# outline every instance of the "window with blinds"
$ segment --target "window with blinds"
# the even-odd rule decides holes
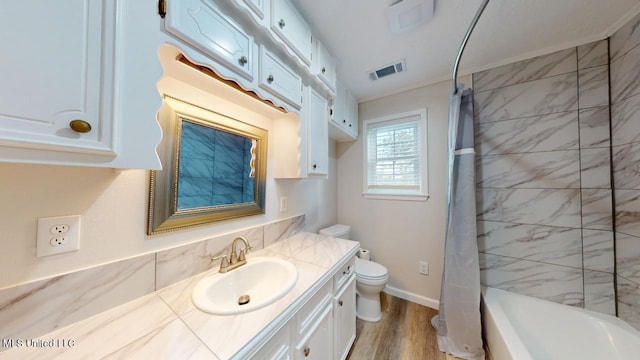
[[[382,198],[378,195],[389,195],[381,197],[388,198],[415,200],[425,200],[427,195],[426,182],[426,109],[387,117],[365,120],[363,124],[365,138],[365,166],[364,193],[365,197]],[[408,196],[413,198],[402,198]]]

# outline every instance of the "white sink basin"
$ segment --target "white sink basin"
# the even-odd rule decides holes
[[[218,273],[200,280],[195,286],[192,296],[193,302],[198,309],[208,313],[220,315],[228,315],[249,312],[266,306],[281,298],[291,290],[297,281],[298,273],[296,267],[288,261],[276,258],[265,257],[247,258],[247,264],[225,273]],[[238,302],[245,302],[247,298],[239,299],[244,295],[249,295],[249,301],[241,306]]]

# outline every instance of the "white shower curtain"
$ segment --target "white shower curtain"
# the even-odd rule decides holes
[[[482,328],[480,314],[480,285],[476,225],[474,137],[473,124],[473,95],[471,90],[462,91],[461,86],[456,93],[452,93],[450,101],[449,126],[449,144],[448,155],[449,159],[447,198],[447,214],[445,244],[445,256],[440,299],[439,315],[432,319],[432,324],[437,330],[437,339],[440,350],[460,358],[472,360],[484,360],[484,352],[482,340]]]

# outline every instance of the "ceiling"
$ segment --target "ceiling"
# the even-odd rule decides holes
[[[450,79],[454,61],[465,33],[482,0],[436,0],[434,16],[429,22],[407,33],[396,35],[389,30],[385,13],[389,0],[292,0],[311,24],[318,36],[339,60],[338,72],[361,102],[444,80]],[[605,38],[610,35],[633,16],[640,11],[640,0],[491,0],[472,35],[465,51],[460,67],[460,75],[466,74]],[[368,80],[368,71],[406,58],[407,71],[375,81]]]

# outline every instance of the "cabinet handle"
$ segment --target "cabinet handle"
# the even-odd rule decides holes
[[[341,308],[343,305],[343,300],[339,300],[338,303]]]
[[[273,75],[269,75],[267,79],[268,82],[271,83],[274,81],[274,77]]]
[[[278,23],[279,27],[282,29],[284,28],[286,24],[285,23],[284,19],[280,19],[280,21]]]
[[[323,66],[321,71],[323,75],[324,74],[326,73],[326,68],[324,67]]]
[[[310,353],[310,349],[309,347],[305,347],[304,350],[304,356],[307,357],[308,357]]]
[[[69,124],[69,127],[74,131],[80,133],[87,133],[91,131],[92,129],[91,124],[83,120],[78,119],[74,119],[76,120],[72,120]]]
[[[239,60],[239,63],[243,66],[248,63],[248,60],[246,56],[241,56]]]
[[[351,267],[350,264],[344,272],[343,270],[343,275],[347,275],[351,273]]]

